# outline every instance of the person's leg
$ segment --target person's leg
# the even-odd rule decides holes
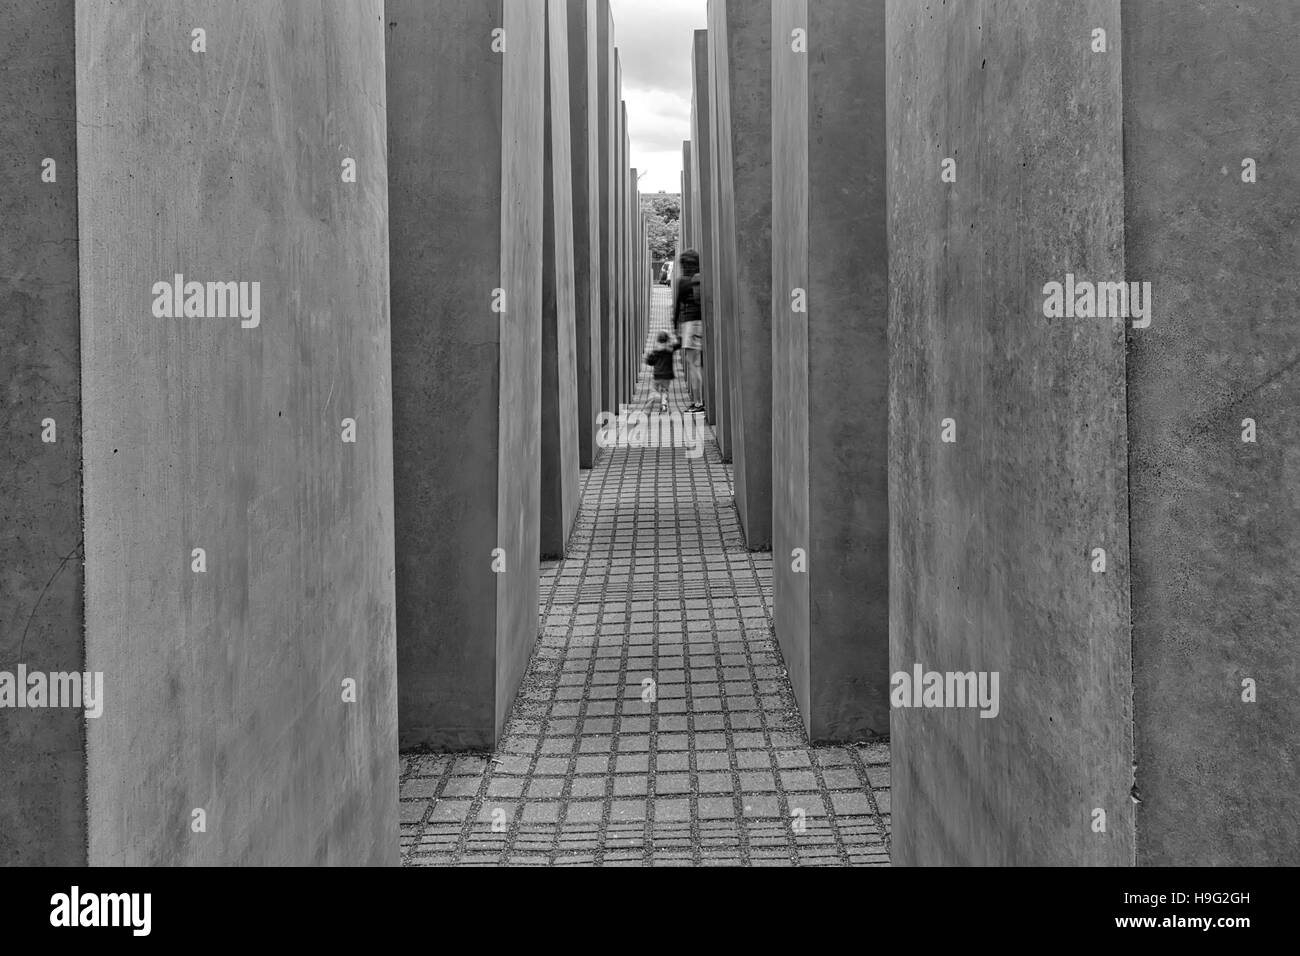
[[[692,402],[695,407],[703,407],[702,350],[692,348],[685,351],[688,381],[688,388]]]
[[[702,323],[698,321],[684,323],[684,359],[688,388],[691,398],[693,410],[703,409],[704,394],[702,366],[703,332]]]

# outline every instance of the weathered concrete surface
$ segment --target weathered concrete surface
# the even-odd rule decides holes
[[[614,382],[612,411],[617,412],[621,404],[628,400],[625,392],[626,376],[625,352],[627,343],[626,324],[626,203],[627,189],[626,108],[622,98],[620,58],[616,47],[615,53],[616,99],[614,132],[615,178],[615,205],[613,221],[614,283],[614,335],[611,345]]]
[[[689,141],[684,141],[683,157],[684,161],[683,169],[680,174],[680,194],[682,198],[681,214],[679,218],[678,237],[678,252],[688,248],[687,241],[689,233],[688,219],[690,214],[690,197],[691,191],[688,179],[690,167],[689,146]]]
[[[576,333],[575,224],[570,113],[567,0],[547,0],[547,25],[544,153],[545,157],[542,306],[540,555],[544,558],[563,558],[580,503],[578,359]]]
[[[1128,864],[1134,859],[1123,322],[1109,319],[1045,319],[1042,287],[1069,274],[1119,281],[1124,276],[1119,58],[1089,52],[1093,28],[1118,36],[1118,4],[1112,0],[1025,0],[955,4],[890,0],[887,7],[891,401],[890,443],[891,665],[896,671],[998,672],[999,713],[982,719],[977,708],[892,710],[893,861],[902,864]],[[956,158],[957,183],[941,182],[941,161]],[[1095,547],[1107,551],[1107,573],[1091,572]],[[1106,811],[1106,832],[1093,832],[1094,809]],[[942,442],[943,420],[952,419],[956,443]]]
[[[635,340],[635,316],[633,264],[635,257],[633,213],[635,198],[636,169],[629,167],[625,171],[625,184],[623,218],[623,253],[622,260],[623,292],[622,306],[623,324],[623,346],[621,354],[623,401],[631,401],[633,396],[634,380],[631,374],[632,365],[630,357],[637,344]],[[630,157],[630,132],[627,120],[626,101],[623,105],[624,125],[624,157]]]
[[[80,672],[84,670],[81,457],[80,330],[78,315],[77,197],[74,8],[73,0],[40,0],[0,7],[0,208],[0,372],[4,428],[0,444],[0,644],[0,670],[14,675],[20,663],[32,672]],[[86,863],[85,712],[71,708],[7,709],[0,712],[0,864],[81,866]],[[53,182],[43,182],[43,162],[54,159]],[[53,441],[43,441],[46,419],[54,420]]]
[[[682,197],[681,215],[677,219],[677,250],[684,250],[686,246],[686,221],[689,215],[688,209],[689,203],[690,188],[686,183],[686,170],[690,169],[689,142],[682,142],[681,158],[685,161],[681,171],[677,176],[677,189]]]
[[[638,337],[644,342],[644,320],[646,308],[646,295],[649,289],[648,277],[649,273],[649,258],[646,238],[647,232],[644,212],[639,215],[639,224],[637,232],[637,273],[638,281],[636,299],[637,303]],[[638,207],[641,201],[640,193],[638,193]]]
[[[598,0],[568,0],[568,25],[574,257],[577,424],[580,468],[592,468],[598,448],[595,440],[597,417],[602,408],[601,380],[601,272],[602,266],[601,227],[599,41]]]
[[[631,401],[634,395],[640,362],[638,353],[645,348],[645,340],[639,337],[638,277],[641,273],[639,243],[639,205],[638,170],[634,167],[629,168],[626,218],[627,240],[625,261],[626,289],[625,320],[627,332],[627,343],[623,354],[627,400]],[[630,157],[630,128],[628,128],[627,152]]]
[[[691,169],[692,165],[691,141],[683,141],[682,148],[683,167],[680,179],[681,185],[681,199],[679,223],[679,253],[691,247],[695,238],[693,230],[693,217],[694,213],[692,201],[693,182]]]
[[[719,304],[730,394],[731,441],[735,479],[735,501],[749,550],[767,550],[771,545],[772,500],[771,495],[771,201],[771,6],[740,0],[710,0],[709,9],[710,70],[714,87],[715,163],[719,171],[716,196],[718,237],[716,295]]]
[[[543,206],[544,6],[522,0],[498,0],[471,6],[452,0],[391,0],[387,8],[395,443],[398,528],[398,649],[402,747],[485,748],[493,745],[535,642],[540,479],[539,434]],[[492,30],[507,30],[509,56],[492,52]],[[506,313],[493,312],[495,289],[504,291]]]
[[[498,545],[509,562],[504,573],[496,574],[497,641],[495,733],[499,738],[538,639],[539,509],[539,422],[536,410],[539,391],[540,314],[543,216],[539,155],[543,154],[545,64],[544,59],[544,17],[535,0],[504,0],[506,35],[524,40],[523,50],[512,45],[506,63],[501,103],[502,129],[513,131],[516,138],[504,141],[500,284],[509,290],[509,302],[522,303],[501,326],[501,410],[498,456],[503,468],[497,489]]]
[[[1300,177],[1294,158],[1300,150],[1300,73],[1296,70],[1300,8],[1260,1],[1213,5],[1144,0],[1123,4],[1126,243],[1128,279],[1152,282],[1155,307],[1150,327],[1131,331],[1128,363],[1135,733],[1137,744],[1138,862],[1153,865],[1295,865],[1300,851],[1300,765],[1295,758],[1300,711],[1300,598],[1300,475],[1295,464],[1300,441],[1297,306],[1300,301]],[[1241,701],[1246,678],[1257,682],[1258,703]],[[1242,443],[1243,420],[1256,422],[1257,443]],[[1242,161],[1255,159],[1258,182],[1244,183]]]
[[[675,297],[678,279],[682,275],[680,253],[690,249],[700,254],[701,238],[698,224],[700,199],[693,144],[687,140],[683,145],[683,165],[680,233],[677,258],[670,288]],[[700,397],[706,405],[705,421],[709,424],[714,424],[716,402],[714,385],[715,373],[713,366],[713,356],[707,347],[709,333],[706,328],[704,339],[706,346],[702,370],[703,393]],[[700,316],[706,317],[703,308]]]
[[[714,427],[723,462],[732,462],[730,439],[730,396],[727,381],[726,355],[721,334],[722,319],[715,293],[715,276],[720,265],[717,254],[716,187],[717,173],[713,147],[715,131],[710,105],[712,98],[709,59],[709,41],[707,30],[696,30],[693,37],[692,61],[693,67],[692,100],[692,165],[694,214],[697,221],[695,248],[700,253],[701,267],[700,279],[705,346],[706,390],[706,421]]]
[[[620,188],[619,223],[618,299],[619,333],[617,358],[618,376],[618,401],[622,403],[631,402],[631,385],[628,372],[629,366],[628,355],[631,348],[630,269],[631,246],[630,237],[631,230],[629,214],[633,184],[629,163],[630,149],[630,139],[626,101],[620,98],[619,149]]]
[[[651,291],[651,255],[649,245],[648,216],[641,210],[639,218],[638,244],[639,254],[638,258],[639,270],[638,302],[639,306],[638,321],[638,340],[643,343],[648,339],[649,298]],[[638,208],[640,211],[642,200],[638,192]]]
[[[771,547],[772,500],[771,495],[771,201],[771,6],[740,0],[711,0],[709,7],[709,35],[715,84],[715,161],[720,172],[716,197],[720,248],[718,286],[726,287],[723,334],[730,339],[728,387],[736,504],[748,548],[763,551]]]
[[[76,13],[86,597],[86,667],[104,674],[103,715],[86,723],[90,864],[173,865],[397,864],[398,860],[391,416],[383,8],[377,0],[335,5],[142,2],[127,5],[81,4]],[[178,274],[197,282],[261,282],[256,328],[242,328],[240,318],[158,318],[153,285]],[[191,52],[191,29],[206,30],[207,53]],[[342,182],[342,159],[356,159],[356,183]],[[356,420],[355,444],[343,441],[343,420]],[[206,571],[197,574],[193,550],[202,548]],[[195,833],[195,810],[203,810],[206,829]],[[355,703],[345,702],[348,680],[355,681]]]
[[[614,357],[616,328],[616,307],[617,285],[616,279],[617,131],[617,106],[619,102],[617,63],[614,45],[614,28],[609,0],[597,0],[597,46],[599,113],[600,184],[601,312],[600,333],[602,411],[617,411]]]
[[[707,119],[709,204],[704,213],[710,233],[709,243],[713,254],[707,270],[702,259],[702,284],[709,281],[710,313],[706,318],[706,335],[711,335],[717,356],[720,373],[719,387],[721,404],[716,430],[721,458],[724,463],[733,463],[732,440],[733,435],[730,378],[735,372],[732,341],[733,316],[731,300],[728,296],[729,284],[710,278],[722,275],[735,266],[724,260],[727,248],[721,243],[720,220],[720,201],[721,173],[718,160],[717,76],[716,63],[712,53],[713,40],[705,30],[706,50],[702,57],[697,54],[697,65],[702,60],[706,73],[705,86],[709,106]]]
[[[629,395],[634,391],[638,365],[635,352],[644,348],[644,341],[639,338],[639,303],[640,277],[643,273],[640,267],[640,196],[638,183],[639,169],[634,167],[630,169],[629,184],[628,222],[629,226],[628,268],[629,346],[626,353],[629,376]],[[630,152],[630,129],[629,125],[629,156]]]
[[[885,0],[777,0],[772,4],[773,240],[772,313],[774,596],[776,632],[810,739],[852,741],[889,733],[888,477],[888,264],[885,179]],[[806,30],[809,54],[791,48],[794,30]],[[797,289],[806,297],[806,313],[793,297]]]

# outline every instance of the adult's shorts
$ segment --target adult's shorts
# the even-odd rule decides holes
[[[681,327],[682,347],[685,349],[704,350],[703,332],[703,323],[698,321],[683,322]]]

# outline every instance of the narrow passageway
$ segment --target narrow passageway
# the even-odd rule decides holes
[[[771,555],[747,552],[732,501],[732,473],[700,417],[705,454],[692,458],[685,447],[608,447],[584,479],[582,508],[566,560],[543,564],[540,607],[542,635],[498,752],[492,755],[405,755],[401,770],[402,853],[404,864],[703,865],[888,864],[889,754],[886,744],[809,748],[771,631]],[[650,336],[670,325],[670,291],[656,286]],[[652,388],[647,367],[633,408],[645,408]],[[680,377],[672,391],[673,412],[690,404]]]

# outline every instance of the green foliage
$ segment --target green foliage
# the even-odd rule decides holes
[[[647,215],[648,235],[652,258],[657,261],[673,259],[677,256],[678,231],[681,214],[681,197],[676,194],[656,194],[643,196],[641,202],[643,212]]]

